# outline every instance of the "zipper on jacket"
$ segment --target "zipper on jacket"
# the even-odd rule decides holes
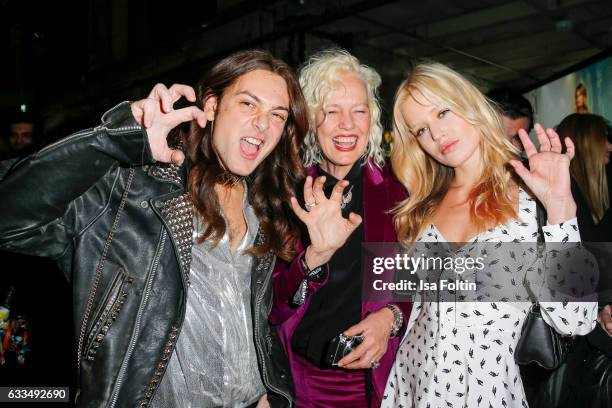
[[[142,320],[143,311],[148,302],[153,280],[160,262],[160,258],[164,248],[167,235],[166,229],[162,229],[162,238],[149,276],[145,288],[143,295],[143,299],[139,308],[135,323],[134,330],[128,349],[125,355],[111,395],[111,399],[110,408],[115,406],[118,398],[119,390],[121,386],[127,369],[127,365],[130,359],[136,344],[140,329],[140,325]]]
[[[129,285],[134,281],[133,277],[125,275],[123,268],[121,268],[111,285],[109,293],[105,298],[96,316],[90,333],[87,337],[87,341],[83,348],[83,358],[89,361],[93,361],[98,348],[114,321],[118,318],[119,314],[128,295]]]
[[[90,290],[83,319],[80,330],[77,347],[77,376],[80,377],[81,363],[81,357],[83,350],[84,341],[89,319],[98,287],[110,246],[118,227],[118,223],[126,203],[135,172],[135,168],[131,167],[129,173],[126,183],[125,191],[124,191],[110,230],[103,249],[102,254],[95,273],[91,290]],[[78,380],[80,383],[80,378]]]
[[[162,209],[159,213],[156,208],[155,210],[160,218],[168,237],[169,236],[178,266],[178,273],[183,286],[183,293],[188,297],[188,288],[190,284],[188,275],[190,270],[190,260],[185,266],[182,255],[188,248],[181,248],[180,243],[175,238],[175,229],[167,222],[166,215]],[[168,360],[171,358],[176,342],[181,331],[185,316],[186,306],[186,302],[184,302],[180,314],[178,321],[178,325],[173,325],[170,337],[174,344],[168,352]],[[139,406],[147,406],[151,401],[156,390],[160,383],[152,380],[148,384],[145,390],[145,395],[143,399],[139,401]],[[166,348],[171,346],[164,346],[164,350],[161,359],[155,367],[153,378],[158,377],[162,378],[168,365],[162,368],[159,367],[165,356]],[[192,243],[190,238],[189,250],[190,252]],[[190,237],[194,230],[190,229]],[[173,198],[170,203],[165,203],[172,205]],[[188,216],[194,216],[190,212]],[[155,383],[152,389],[151,383]],[[147,396],[148,392],[152,395]],[[174,334],[174,339],[171,338]],[[115,400],[118,398],[115,396]]]
[[[263,300],[263,295],[272,275],[272,270],[275,262],[271,261],[264,281],[261,287],[260,294],[256,300],[255,327],[255,333],[258,334],[254,336],[256,348],[260,355],[262,366],[262,374],[265,384],[272,390],[286,398],[290,406],[292,405],[292,398],[288,394],[272,385],[268,377],[265,362],[263,346],[259,338],[260,315],[259,311]]]

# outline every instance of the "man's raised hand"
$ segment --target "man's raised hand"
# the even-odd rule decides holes
[[[175,84],[168,88],[162,84],[156,84],[147,98],[131,103],[131,110],[137,122],[146,129],[153,158],[158,162],[181,164],[185,158],[182,151],[170,148],[167,143],[166,138],[171,129],[184,122],[196,120],[200,127],[204,127],[207,121],[204,112],[195,106],[173,110],[173,104],[184,96],[189,102],[195,102],[196,98],[194,89],[186,85]]]

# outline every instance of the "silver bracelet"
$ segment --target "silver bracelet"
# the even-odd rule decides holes
[[[403,314],[401,310],[394,304],[387,304],[385,307],[393,313],[394,319],[391,329],[391,333],[390,334],[392,338],[398,335],[402,327],[404,318],[403,319]]]

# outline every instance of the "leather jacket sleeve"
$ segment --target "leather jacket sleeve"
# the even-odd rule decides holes
[[[104,203],[108,201],[109,192],[99,187],[95,194],[88,195],[88,201],[79,198],[87,191],[96,188],[96,183],[106,175],[121,165],[138,165],[153,162],[146,133],[133,118],[129,102],[123,102],[104,114],[100,126],[78,132],[13,164],[0,181],[0,195],[3,199],[0,208],[0,247],[6,250],[56,258],[60,257],[70,247],[71,239],[80,229],[104,209]]]

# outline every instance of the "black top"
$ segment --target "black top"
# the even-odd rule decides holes
[[[364,239],[363,222],[359,227],[354,231],[343,246],[334,254],[329,262],[329,277],[327,283],[318,290],[312,297],[309,307],[295,331],[292,338],[292,347],[294,352],[306,358],[313,363],[321,366],[326,347],[330,340],[361,320],[361,245]],[[351,187],[352,198],[341,212],[345,218],[351,211],[363,217],[362,176],[362,165],[358,162],[351,169],[345,178],[351,183],[344,191],[345,196]],[[324,192],[328,198],[338,180],[318,167],[318,174],[326,177]]]
[[[597,233],[596,229],[589,206],[585,197],[582,193],[576,181],[572,177],[571,182],[571,191],[577,207],[576,217],[580,233],[581,241],[585,241],[589,242],[597,240]]]
[[[596,231],[596,240],[599,242],[612,242],[612,206],[604,214],[601,220],[597,223],[595,227]],[[609,196],[609,202],[612,203],[612,164],[608,164],[606,168]]]

